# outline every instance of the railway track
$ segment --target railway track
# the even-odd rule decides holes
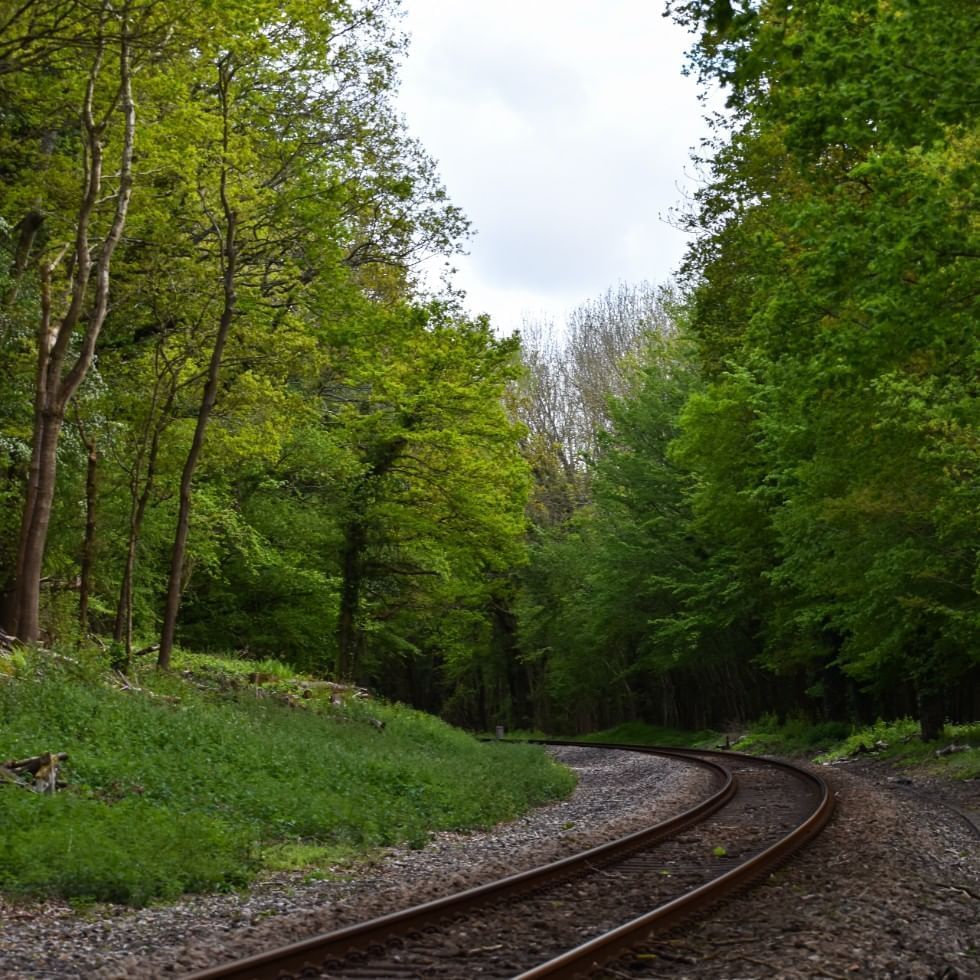
[[[563,978],[598,975],[601,966],[647,939],[675,927],[765,875],[820,832],[832,810],[832,797],[823,779],[791,764],[732,753],[609,745],[611,749],[649,752],[712,771],[716,780],[713,793],[696,806],[672,818],[580,854],[441,899],[186,976],[185,980],[258,980],[294,976],[351,980],[413,978]]]

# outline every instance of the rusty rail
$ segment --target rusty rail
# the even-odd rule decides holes
[[[660,929],[670,927],[769,870],[817,834],[829,818],[833,800],[825,783],[818,777],[788,763],[730,753],[617,744],[613,745],[567,741],[551,741],[541,743],[635,751],[665,756],[714,770],[722,780],[721,788],[697,805],[674,817],[627,836],[558,861],[429,902],[225,964],[187,974],[184,980],[261,980],[321,967],[324,963],[385,942],[492,901],[529,891],[584,869],[595,862],[638,849],[679,833],[723,807],[737,792],[736,776],[712,758],[742,759],[757,765],[762,761],[787,770],[815,784],[820,792],[820,803],[814,813],[784,839],[728,873],[668,903],[521,975],[521,980],[540,977],[574,977],[586,972]]]
[[[811,783],[819,792],[819,802],[809,817],[783,838],[732,870],[672,901],[667,903],[520,975],[514,980],[570,980],[577,977],[587,977],[600,966],[657,933],[670,929],[771,872],[819,834],[830,818],[834,807],[834,799],[827,782],[815,774],[785,761],[744,755],[740,753],[693,750],[705,755],[742,759],[756,764],[763,762],[792,773],[803,781]]]

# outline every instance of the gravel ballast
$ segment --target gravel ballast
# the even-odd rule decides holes
[[[860,978],[879,980],[980,980],[980,833],[961,814],[972,810],[980,783],[960,784],[899,776],[876,766],[815,767],[833,783],[837,804],[835,815],[821,836],[770,878],[737,899],[716,908],[710,916],[650,945],[640,956],[626,957],[601,977],[642,977],[648,980],[721,980],[794,980]]]
[[[710,792],[711,780],[705,772],[655,757],[598,749],[559,748],[553,752],[578,772],[579,784],[572,796],[487,832],[437,834],[422,850],[390,849],[374,861],[331,880],[309,881],[304,873],[277,874],[259,883],[247,894],[189,898],[172,906],[139,910],[104,906],[80,915],[63,903],[17,904],[0,899],[0,978],[171,977],[430,899],[571,853],[680,812]],[[838,795],[838,812],[821,838],[774,877],[705,921],[650,948],[650,955],[632,964],[626,975],[675,978],[864,977],[927,978],[933,980],[980,977],[980,838],[966,822],[932,796],[916,796],[886,774],[835,768],[829,771]]]

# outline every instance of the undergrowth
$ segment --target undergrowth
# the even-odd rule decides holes
[[[902,719],[891,722],[878,721],[873,725],[858,730],[814,760],[820,762],[832,762],[869,752],[898,766],[926,768],[934,773],[957,779],[980,779],[980,722],[965,724],[946,724],[942,739],[931,742],[922,742],[918,735],[918,724],[910,719]],[[943,751],[951,747],[955,750],[949,752]]]
[[[726,737],[714,731],[684,731],[655,726],[640,722],[628,722],[611,729],[583,737],[584,741],[700,748],[726,748],[751,754],[809,758],[820,763],[828,763],[868,753],[902,767],[923,767],[938,775],[958,779],[980,779],[980,723],[946,726],[942,740],[926,743],[921,742],[917,721],[903,719],[857,728],[846,722],[812,722],[804,718],[790,718],[780,721],[773,715],[768,715],[747,726],[746,732],[726,745]],[[936,754],[951,745],[960,747],[957,751]]]
[[[925,768],[938,775],[956,779],[980,778],[980,723],[946,726],[941,739],[929,742],[921,741],[918,722],[908,718],[887,721],[879,720],[872,725],[859,728],[843,722],[812,723],[802,718],[790,718],[781,723],[772,716],[766,716],[750,726],[748,732],[732,745],[733,749],[750,753],[809,758],[819,763],[830,763],[864,755],[871,755],[899,767]],[[949,746],[958,746],[960,750],[936,755]]]
[[[712,730],[690,731],[667,728],[636,721],[621,724],[613,728],[586,736],[584,740],[595,742],[652,745],[658,745],[666,747],[695,747],[708,748],[713,747],[725,737]]]
[[[489,825],[569,792],[574,778],[533,746],[483,744],[430,716],[396,705],[352,701],[338,707],[321,695],[305,701],[288,692],[290,673],[280,666],[184,656],[174,662],[196,672],[189,679],[145,669],[134,683],[143,690],[120,691],[106,685],[104,670],[40,653],[0,677],[0,759],[33,756],[49,750],[70,753],[63,772],[69,786],[52,797],[0,786],[0,889],[9,892],[142,904],[192,891],[235,888],[266,867],[321,866],[383,845],[422,845],[433,830]],[[274,677],[267,688],[241,682],[245,675],[258,669]]]
[[[734,749],[752,754],[767,754],[793,757],[808,756],[827,751],[849,736],[853,727],[845,722],[832,721],[815,723],[800,717],[787,719],[781,723],[774,715],[767,715],[748,726],[749,730],[732,745]]]

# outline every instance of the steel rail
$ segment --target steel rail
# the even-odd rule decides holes
[[[716,762],[668,748],[602,745],[582,742],[541,743],[638,751],[674,758],[713,770],[722,780],[721,787],[697,805],[675,816],[628,835],[559,860],[438,899],[234,961],[186,974],[184,980],[276,980],[284,973],[319,968],[327,961],[380,944],[394,936],[410,932],[491,901],[537,888],[585,868],[592,863],[635,850],[676,834],[702,821],[730,801],[737,791],[737,779],[731,771]]]
[[[757,765],[763,762],[791,773],[817,790],[820,800],[812,813],[790,833],[730,871],[618,927],[519,975],[515,980],[564,980],[591,975],[605,963],[657,933],[668,930],[775,869],[791,855],[817,836],[829,820],[834,808],[834,798],[824,778],[786,761],[729,752],[716,752],[712,750],[690,750],[713,756],[719,755]]]

